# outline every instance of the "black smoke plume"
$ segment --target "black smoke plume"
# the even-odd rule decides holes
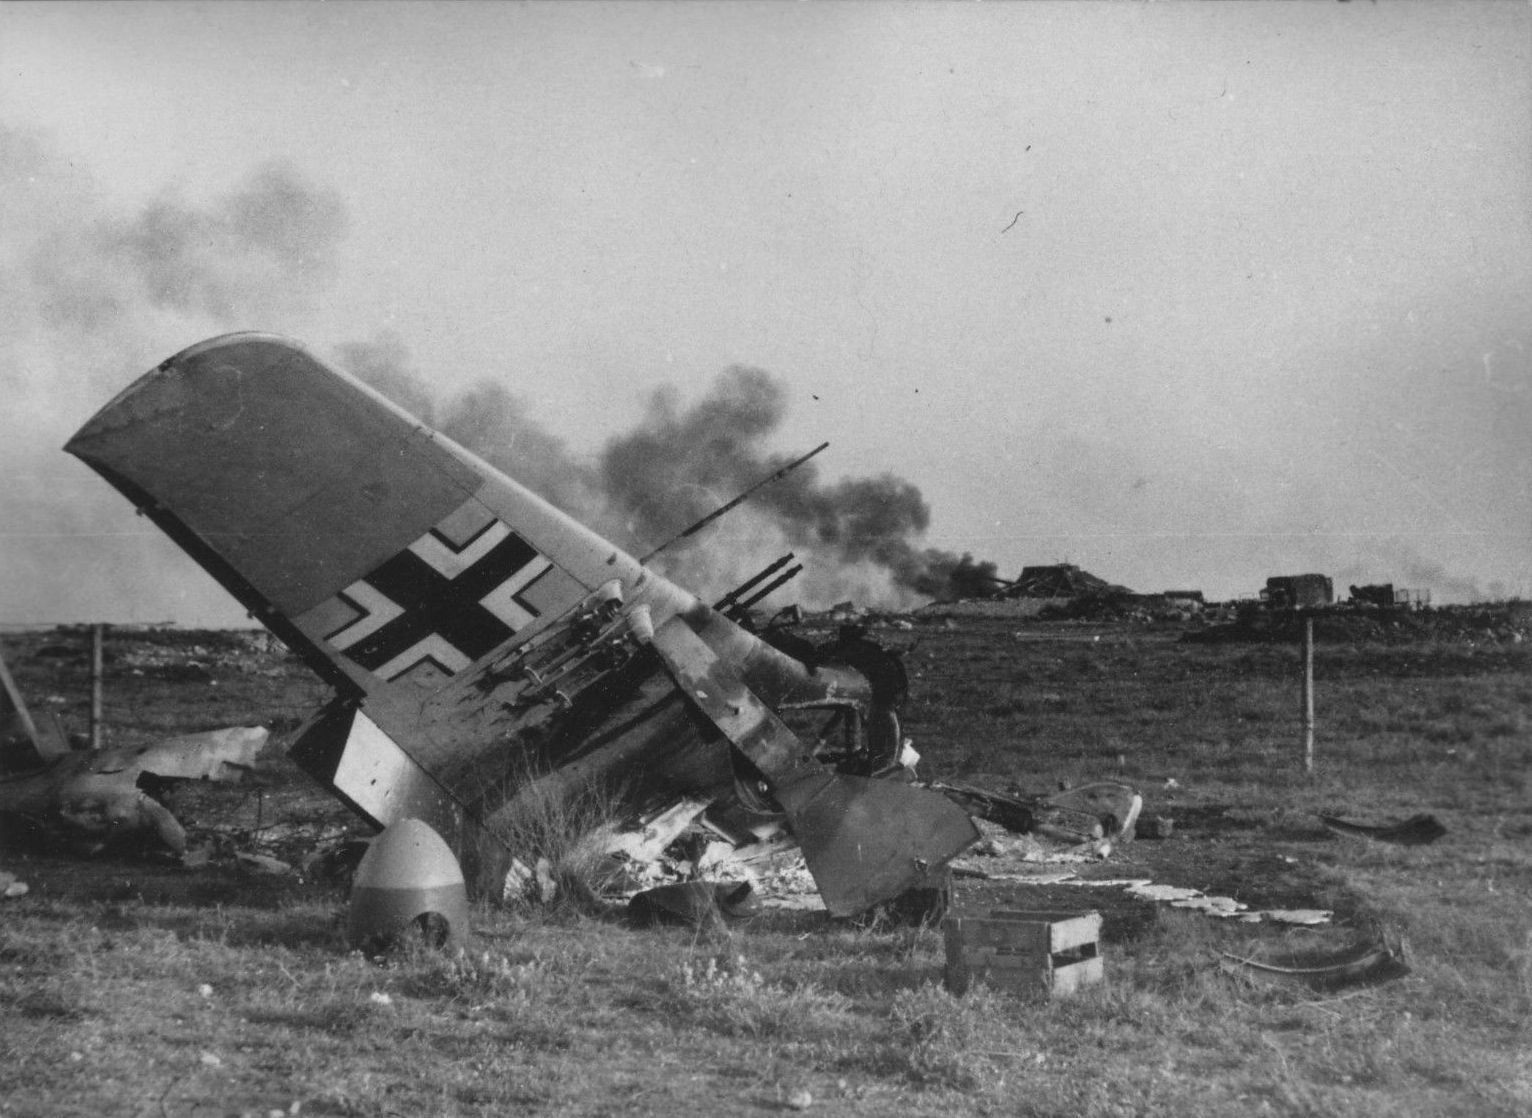
[[[0,465],[14,482],[0,502],[10,541],[0,575],[0,598],[26,610],[26,620],[167,620],[166,615],[237,623],[225,594],[58,448],[92,411],[130,379],[185,345],[228,330],[259,328],[304,337],[319,296],[331,280],[347,220],[341,198],[279,164],[263,165],[225,192],[194,200],[171,188],[134,207],[114,207],[43,138],[0,124],[0,177],[7,185],[7,221],[0,224],[0,383],[6,394],[13,434],[0,445]],[[486,381],[448,398],[429,388],[398,339],[384,337],[340,347],[341,362],[391,399],[624,547],[641,556],[785,464],[790,457],[771,448],[788,407],[783,386],[759,368],[728,368],[702,397],[688,404],[674,391],[658,391],[633,426],[589,459],[575,455],[502,383]],[[764,490],[707,530],[663,553],[654,565],[705,596],[720,595],[791,549],[806,573],[784,593],[810,605],[846,599],[886,606],[973,591],[972,575],[994,567],[919,545],[931,514],[917,487],[891,474],[826,482],[816,460]]]
[[[657,390],[634,428],[609,439],[592,465],[572,456],[563,442],[535,423],[521,399],[495,383],[484,382],[445,402],[434,399],[395,340],[347,346],[342,357],[353,372],[445,434],[639,555],[661,546],[724,503],[785,466],[796,456],[767,449],[786,415],[787,397],[783,386],[762,369],[736,365],[722,372],[702,398],[686,407],[672,388]],[[972,596],[994,590],[995,565],[918,545],[931,513],[917,486],[891,474],[826,483],[812,461],[765,488],[709,529],[666,548],[655,565],[706,596],[720,594],[791,549],[807,569],[795,596],[814,606],[849,597],[868,605],[905,606],[918,599]]]
[[[600,469],[607,495],[627,514],[629,527],[637,536],[656,543],[667,540],[729,498],[785,466],[794,456],[765,449],[787,414],[787,391],[763,369],[735,365],[717,377],[707,395],[687,409],[680,407],[673,391],[661,389],[651,400],[646,416],[632,432],[611,439],[601,455]],[[847,588],[874,591],[872,604],[904,604],[913,596],[947,598],[959,592],[951,577],[976,569],[971,559],[916,545],[929,526],[930,509],[916,485],[889,473],[825,484],[816,462],[807,463],[750,498],[752,514],[733,527],[730,539],[758,559],[769,559],[772,547],[749,546],[752,527],[764,543],[779,546],[776,539],[825,570],[809,578],[810,585],[835,586],[838,574],[859,570],[881,578],[848,580]],[[886,590],[876,593],[876,581],[885,581]],[[674,495],[672,500],[656,501],[656,495]]]

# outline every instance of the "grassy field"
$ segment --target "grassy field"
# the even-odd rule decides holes
[[[13,848],[2,861],[32,892],[0,907],[0,1114],[34,1115],[743,1114],[803,1109],[829,1115],[1528,1115],[1532,1099],[1532,645],[1502,641],[1322,643],[1317,653],[1318,770],[1302,772],[1298,649],[1289,644],[1186,644],[1175,627],[928,619],[887,638],[907,648],[913,688],[905,726],[923,755],[923,775],[1039,791],[1104,776],[1139,784],[1149,813],[1176,821],[1171,839],[1128,844],[1086,875],[1135,876],[1231,894],[1252,904],[1332,908],[1337,923],[1317,930],[1222,922],[1163,906],[1107,923],[1106,983],[1069,999],[1040,1003],[980,989],[959,1000],[942,989],[939,928],[829,922],[822,914],[775,912],[718,934],[628,927],[617,918],[572,909],[476,909],[473,949],[458,959],[419,952],[380,966],[344,950],[345,887],[328,880],[262,875],[224,858],[195,870],[139,857],[80,861]],[[108,644],[109,745],[220,725],[266,723],[282,739],[324,693],[294,661],[229,636],[117,634]],[[193,836],[297,859],[348,828],[348,815],[304,783],[277,742],[256,789],[199,788],[174,804]],[[1412,973],[1390,983],[1332,993],[1263,984],[1219,967],[1221,953],[1334,945],[1383,930],[1406,941]],[[83,730],[88,697],[81,633],[7,637],[7,658],[33,703]],[[1433,846],[1391,847],[1331,835],[1318,813],[1385,821],[1431,811],[1450,832]],[[1021,889],[1016,904],[1125,905],[1102,890]]]

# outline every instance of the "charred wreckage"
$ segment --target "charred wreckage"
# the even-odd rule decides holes
[[[754,627],[749,607],[794,574],[785,558],[709,605],[635,558],[366,387],[282,337],[246,333],[210,339],[172,357],[116,396],[65,447],[122,493],[334,689],[334,697],[298,731],[289,752],[299,765],[375,827],[419,818],[446,839],[475,892],[499,897],[531,873],[514,846],[518,818],[601,787],[617,798],[636,828],[607,847],[635,855],[698,823],[739,853],[795,843],[829,914],[850,916],[929,883],[978,838],[975,816],[1068,842],[1097,843],[1131,831],[1139,797],[1124,785],[1105,785],[1060,798],[1020,798],[969,787],[917,783],[898,717],[908,684],[900,659],[851,626],[816,644],[785,628]],[[163,817],[150,811],[154,826],[175,833]]]

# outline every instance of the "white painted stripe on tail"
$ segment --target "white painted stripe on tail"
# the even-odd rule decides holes
[[[536,615],[514,599],[520,593],[536,579],[551,568],[552,563],[539,554],[524,567],[480,600],[480,604],[514,631],[518,631],[535,620]]]
[[[403,614],[403,608],[380,592],[365,580],[360,580],[347,587],[343,593],[365,611],[363,616],[328,639],[334,648],[344,650],[371,635],[396,618]]]
[[[409,545],[409,550],[438,572],[450,579],[457,577],[482,558],[510,534],[510,530],[504,523],[496,521],[462,551],[455,551],[434,534],[428,533]]]
[[[454,675],[471,665],[471,660],[462,652],[438,634],[432,633],[377,668],[375,674],[385,679],[393,679],[427,658],[433,659]]]

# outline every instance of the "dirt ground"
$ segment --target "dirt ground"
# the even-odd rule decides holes
[[[981,750],[984,734],[963,734],[967,724],[995,733],[997,708],[1011,721],[1042,713],[1082,731],[1111,711],[1086,709],[1064,690],[1086,695],[1102,675],[1103,638],[1117,659],[1133,658],[1133,678],[1160,672],[1184,650],[1181,627],[1056,623],[1019,628],[1006,620],[931,620],[912,630],[888,629],[883,638],[905,651],[915,675],[906,725],[924,754],[920,775],[929,779],[959,778],[994,788],[1039,792],[1098,777],[1132,782],[1144,792],[1144,817],[1171,821],[1170,837],[1122,843],[1103,861],[1067,865],[1082,880],[1146,879],[1233,898],[1252,909],[1331,908],[1341,923],[1356,918],[1357,901],[1327,881],[1315,854],[1333,848],[1337,840],[1316,818],[1278,817],[1253,787],[1243,802],[1168,778],[1135,779],[1174,765],[1163,746],[1140,732],[1132,761],[1108,747],[1097,762],[1074,741],[1066,751],[1010,739]],[[328,693],[291,655],[262,634],[123,630],[106,635],[106,746],[137,744],[161,736],[235,724],[267,725],[274,735],[251,781],[238,785],[180,785],[166,801],[187,828],[190,848],[203,853],[202,865],[188,869],[164,853],[133,844],[87,859],[64,855],[22,826],[7,832],[8,860],[39,892],[86,896],[131,890],[146,898],[218,897],[258,876],[265,889],[332,888],[345,882],[322,864],[309,866],[315,852],[370,833],[364,825],[301,773],[283,754],[292,730]],[[14,674],[40,715],[56,716],[78,739],[88,728],[90,632],[76,629],[8,634],[3,647]],[[955,883],[955,901],[965,907],[1079,908],[1085,895],[1104,913],[1107,939],[1131,937],[1153,924],[1158,906],[1112,888],[1018,883],[1005,866],[988,866],[1005,881],[984,880],[985,858],[968,857]],[[938,727],[926,722],[944,712],[931,698],[952,699],[956,690],[981,694],[982,709],[970,706]],[[296,871],[288,881],[236,861],[239,854],[276,858]],[[1081,667],[1067,662],[1083,648],[1088,658]]]
[[[474,908],[474,955],[381,969],[344,946],[347,882],[342,851],[366,829],[287,760],[284,747],[327,690],[279,646],[256,634],[111,631],[106,637],[105,736],[108,747],[231,725],[267,725],[274,739],[246,784],[182,786],[170,798],[195,856],[186,864],[140,845],[79,858],[11,827],[0,864],[31,887],[0,912],[0,1114],[635,1114],[780,1112],[808,1091],[816,1114],[1255,1115],[1522,1116],[1532,1106],[1531,1021],[1532,648],[1502,615],[1482,613],[1411,639],[1376,639],[1371,626],[1330,626],[1316,652],[1316,770],[1303,771],[1299,648],[1280,639],[1184,641],[1198,626],[1155,622],[922,616],[875,620],[873,635],[903,651],[912,685],[902,724],[920,752],[923,778],[1035,794],[1109,778],[1141,790],[1144,817],[1171,834],[1118,845],[1106,859],[1036,863],[976,848],[953,864],[958,907],[1102,912],[1107,981],[1087,994],[1045,1005],[943,991],[941,931],[927,926],[829,921],[821,912],[774,911],[717,939],[679,928],[635,929],[616,916]],[[1335,947],[1383,931],[1408,939],[1413,972],[1400,981],[1331,996],[1252,983],[1220,966],[1224,955]],[[83,735],[90,707],[88,630],[3,634],[3,652],[33,709]],[[1327,909],[1333,923],[1315,928],[1216,919],[1131,895],[1119,882],[1145,880],[1231,898],[1251,910]],[[1380,823],[1433,814],[1448,832],[1432,846],[1398,847],[1332,834],[1320,814]]]

